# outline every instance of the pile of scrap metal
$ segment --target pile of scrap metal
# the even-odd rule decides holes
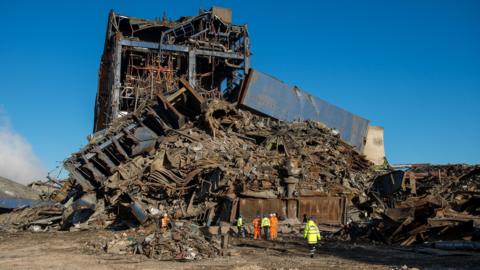
[[[216,241],[210,238],[203,232],[201,227],[192,222],[186,221],[178,221],[167,229],[161,229],[154,226],[147,226],[140,229],[135,229],[127,231],[115,232],[111,235],[98,237],[87,242],[87,248],[95,253],[100,252],[105,252],[111,254],[141,254],[153,259],[164,260],[196,260],[211,257],[215,257],[221,253],[221,241]]]
[[[219,254],[218,238],[207,238],[214,230],[205,233],[195,224],[212,226],[230,223],[241,213],[247,222],[256,215],[279,211],[283,217],[300,218],[304,214],[314,215],[318,220],[339,225],[346,219],[345,209],[350,202],[344,199],[363,197],[371,179],[371,164],[340,138],[338,132],[319,122],[309,121],[290,123],[279,121],[243,110],[228,102],[216,99],[202,105],[198,117],[174,129],[175,119],[170,117],[171,107],[165,107],[164,96],[159,95],[157,100],[152,101],[142,109],[116,120],[108,129],[92,137],[88,145],[65,161],[65,166],[71,171],[70,180],[63,182],[63,186],[50,194],[49,199],[59,203],[53,205],[18,209],[8,214],[0,216],[0,223],[9,224],[16,229],[29,229],[36,232],[57,229],[135,228],[142,224],[141,229],[135,232],[133,237],[110,239],[94,246],[111,253],[128,253],[141,254],[160,259],[199,259]],[[174,220],[174,225],[168,230],[159,228],[159,220],[165,212]],[[319,211],[317,201],[329,205],[324,212]]]
[[[22,207],[16,208],[9,212],[0,215],[0,230],[3,231],[15,232],[19,230],[27,230],[37,232],[56,230],[61,229],[62,216],[64,208],[61,204],[57,204],[50,202],[44,202],[41,204],[33,205],[29,207]]]
[[[389,243],[397,243],[406,246],[416,243],[431,242],[442,240],[480,240],[480,166],[462,165],[446,165],[442,166],[420,165],[413,165],[407,170],[398,170],[376,178],[372,187],[371,195],[373,200],[363,204],[364,208],[368,209],[374,221],[374,227],[369,233],[372,238]]]
[[[36,231],[55,230],[60,229],[60,224],[63,212],[63,206],[54,201],[50,200],[50,196],[54,191],[58,190],[58,186],[53,185],[51,181],[45,182],[39,181],[26,186],[2,177],[0,177],[0,231],[6,231],[29,230]]]
[[[94,131],[87,146],[64,162],[69,172],[73,191],[64,200],[74,197],[76,201],[86,195],[93,206],[92,198],[105,203],[105,213],[116,214],[104,218],[116,220],[110,226],[132,226],[131,220],[141,224],[148,220],[148,216],[157,213],[168,213],[174,217],[194,219],[203,224],[216,225],[223,221],[231,221],[241,212],[247,222],[257,214],[275,212],[290,219],[302,219],[303,215],[313,216],[328,225],[341,225],[346,223],[347,208],[352,207],[351,199],[366,200],[365,188],[368,184],[371,164],[361,156],[369,121],[312,96],[296,87],[292,88],[274,78],[249,68],[250,53],[247,27],[231,24],[231,10],[216,7],[192,17],[183,17],[176,21],[139,19],[110,13],[104,51],[100,67],[99,86],[96,101]],[[325,123],[329,128],[318,122],[303,122],[310,119]]]
[[[292,232],[290,225],[297,224],[306,216],[311,216],[327,230],[332,227],[337,231],[350,221],[363,221],[366,217],[364,209],[373,178],[372,164],[362,154],[374,152],[375,164],[384,162],[383,128],[369,126],[369,121],[258,71],[250,68],[249,36],[246,26],[232,25],[231,10],[214,7],[210,10],[201,10],[197,16],[181,18],[175,21],[139,19],[110,13],[100,69],[95,109],[94,131],[85,147],[64,161],[64,165],[70,174],[67,182],[48,196],[60,210],[50,212],[35,208],[40,214],[25,214],[48,220],[48,224],[33,224],[31,220],[17,221],[18,229],[38,225],[37,230],[52,228],[74,229],[147,227],[158,222],[160,215],[166,214],[175,219],[213,227],[232,222],[241,214],[247,224],[257,215],[277,212],[288,226],[279,228],[280,232]],[[161,243],[170,237],[155,232],[156,242]],[[50,185],[36,184],[35,188],[49,192]],[[17,216],[25,217],[19,209]]]
[[[161,213],[166,213],[177,219],[192,219],[202,224],[213,225],[233,221],[239,212],[249,219],[260,213],[260,209],[242,209],[242,199],[252,198],[261,203],[273,200],[275,205],[264,211],[279,212],[285,217],[297,218],[297,200],[341,195],[356,198],[363,196],[371,178],[370,164],[349,145],[342,141],[335,131],[318,122],[312,121],[289,123],[274,120],[239,109],[227,102],[215,99],[208,104],[196,120],[187,123],[177,129],[171,128],[163,106],[156,105],[121,119],[123,123],[118,123],[103,134],[102,139],[88,145],[65,162],[76,184],[77,198],[83,199],[88,196],[103,202],[107,211],[116,222],[110,226],[129,225],[132,220],[141,224]],[[294,204],[290,210],[284,210],[281,203],[290,200]],[[321,214],[317,209],[312,209],[313,214]],[[92,203],[92,213],[96,209]]]

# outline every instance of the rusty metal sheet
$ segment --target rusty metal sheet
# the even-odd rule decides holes
[[[354,147],[356,151],[362,153],[369,124],[369,120],[365,119],[318,98],[300,89],[296,86],[292,87],[277,79],[261,72],[251,69],[249,73],[239,98],[239,104],[245,107],[277,119],[288,121],[295,121],[314,120],[319,121],[331,128],[337,129],[340,133],[342,140]]]
[[[287,217],[290,218],[297,218],[298,216],[298,202],[297,200],[293,200],[289,199],[288,201],[287,199]]]
[[[312,216],[315,222],[319,224],[339,225],[343,224],[344,217],[345,211],[345,199],[341,197],[309,197],[307,198],[301,198],[299,201],[299,208],[298,210],[299,218],[304,216],[302,215]]]
[[[260,215],[273,213],[278,213],[279,216],[285,217],[287,216],[286,201],[279,199],[263,199],[241,198],[239,205],[239,214],[243,217],[246,222],[250,222],[254,219],[256,215]]]
[[[223,22],[227,23],[231,23],[232,21],[232,13],[231,9],[219,7],[212,6],[212,14],[219,17]]]

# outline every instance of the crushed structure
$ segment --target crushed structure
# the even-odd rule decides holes
[[[416,243],[431,242],[442,240],[480,240],[480,166],[462,165],[445,165],[441,166],[421,165],[413,165],[406,171],[397,170],[376,178],[372,187],[372,201],[365,204],[375,222],[371,238],[390,243],[397,243],[406,246]]]
[[[350,146],[339,139],[335,132],[318,122],[284,123],[237,109],[230,103],[214,99],[206,108],[199,119],[178,129],[166,129],[150,139],[151,145],[134,157],[126,159],[106,178],[83,179],[84,183],[79,185],[84,193],[93,191],[102,196],[107,206],[115,206],[117,214],[125,205],[141,224],[147,219],[147,210],[153,208],[177,218],[192,218],[203,224],[218,225],[221,221],[232,222],[240,212],[249,221],[256,215],[273,211],[289,218],[301,218],[304,214],[317,217],[319,222],[328,222],[339,225],[344,223],[346,206],[340,196],[346,194],[361,195],[369,176],[369,163]],[[330,196],[338,203],[326,212],[316,210],[323,198]],[[125,129],[122,125],[108,131],[106,137],[115,137],[116,131]],[[269,202],[269,207],[262,209],[254,206]],[[143,116],[132,116],[132,121]],[[75,156],[71,159],[76,160],[82,156]]]
[[[60,188],[57,184],[36,183],[32,185],[53,203],[37,207],[16,209],[0,217],[0,229],[58,230],[111,229],[129,229],[132,234],[91,244],[93,248],[114,253],[134,253],[160,259],[196,259],[218,255],[222,245],[214,235],[225,235],[233,230],[230,226],[240,214],[245,222],[247,232],[251,232],[250,223],[255,216],[276,212],[280,217],[280,233],[299,232],[304,217],[312,216],[324,231],[329,231],[337,238],[378,240],[390,244],[406,245],[439,240],[478,240],[479,167],[462,165],[448,166],[415,166],[397,170],[388,166],[383,145],[383,128],[371,126],[368,120],[340,108],[250,67],[250,51],[247,27],[233,24],[231,10],[214,7],[210,10],[201,10],[197,16],[183,17],[177,20],[145,20],[110,13],[100,69],[95,109],[94,131],[87,145],[63,162],[70,175]],[[177,224],[167,231],[158,227],[162,214],[168,214]]]
[[[145,221],[149,207],[159,208],[160,201],[171,200],[160,209],[180,218],[193,218],[209,225],[218,225],[220,221],[231,221],[242,211],[251,219],[255,214],[249,209],[256,209],[268,199],[269,206],[261,211],[276,211],[290,218],[321,214],[318,219],[328,224],[345,225],[348,204],[343,193],[344,189],[354,188],[356,196],[364,196],[362,184],[367,181],[370,164],[359,154],[363,150],[369,121],[312,96],[296,88],[292,90],[282,82],[249,67],[249,39],[246,27],[232,24],[230,10],[213,8],[193,17],[184,17],[176,21],[146,21],[110,13],[104,53],[102,59],[96,109],[94,133],[86,147],[65,161],[65,166],[82,193],[95,192],[106,200],[106,206],[121,205],[133,214],[141,224]],[[287,93],[295,93],[304,101],[289,107],[283,106],[274,99],[276,91],[278,97],[287,94],[283,100],[291,100]],[[333,193],[325,185],[332,182],[344,188],[337,187]],[[306,120],[321,121],[325,124],[311,122],[300,124]],[[281,115],[274,108],[287,110]],[[269,105],[261,108],[261,101]],[[295,120],[300,121],[295,124],[286,124]],[[193,191],[203,186],[203,191]]]
[[[114,120],[129,113],[136,111],[158,95],[170,98],[169,103],[175,103],[176,116],[194,116],[190,99],[210,100],[221,96],[223,92],[233,91],[237,89],[249,68],[249,40],[247,26],[233,25],[231,10],[215,7],[210,10],[201,10],[197,16],[183,17],[175,21],[166,20],[165,16],[162,20],[147,20],[124,16],[111,12],[109,16],[104,51],[101,62],[95,109],[94,132],[104,129]],[[181,78],[189,85],[181,85]]]

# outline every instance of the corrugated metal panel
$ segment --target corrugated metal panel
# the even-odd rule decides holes
[[[256,215],[260,215],[273,213],[278,213],[280,216],[285,217],[287,216],[286,209],[286,201],[279,199],[258,199],[244,198],[240,200],[239,213],[244,219],[248,222],[252,221]]]
[[[302,197],[297,200],[271,199],[241,198],[239,204],[239,214],[248,222],[252,221],[256,215],[268,214],[273,212],[278,213],[280,217],[297,218],[302,221],[304,215],[312,216],[317,223],[321,224],[338,225],[343,224],[345,214],[345,198],[341,197]],[[289,205],[290,209],[286,209]]]
[[[330,128],[334,128],[340,131],[342,140],[353,146],[359,152],[363,152],[364,142],[364,138],[366,137],[369,121],[314,96],[296,87],[292,87],[275,78],[255,70],[250,71],[240,97],[239,104],[274,118],[287,121],[306,120],[316,120],[322,122]]]
[[[339,225],[343,223],[344,211],[345,207],[345,199],[341,197],[311,197],[307,198],[301,198],[299,201],[299,218],[305,215],[313,217],[315,222],[319,224]]]

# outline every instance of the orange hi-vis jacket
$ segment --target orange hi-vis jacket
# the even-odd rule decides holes
[[[253,223],[254,229],[260,229],[261,227],[261,222],[260,218],[255,218],[252,223]]]
[[[276,216],[272,216],[271,218],[270,216],[270,225],[271,227],[275,227],[276,228],[278,224],[278,218]]]
[[[167,227],[169,222],[169,218],[167,217],[163,217],[161,220],[161,226],[162,228],[166,228]]]

